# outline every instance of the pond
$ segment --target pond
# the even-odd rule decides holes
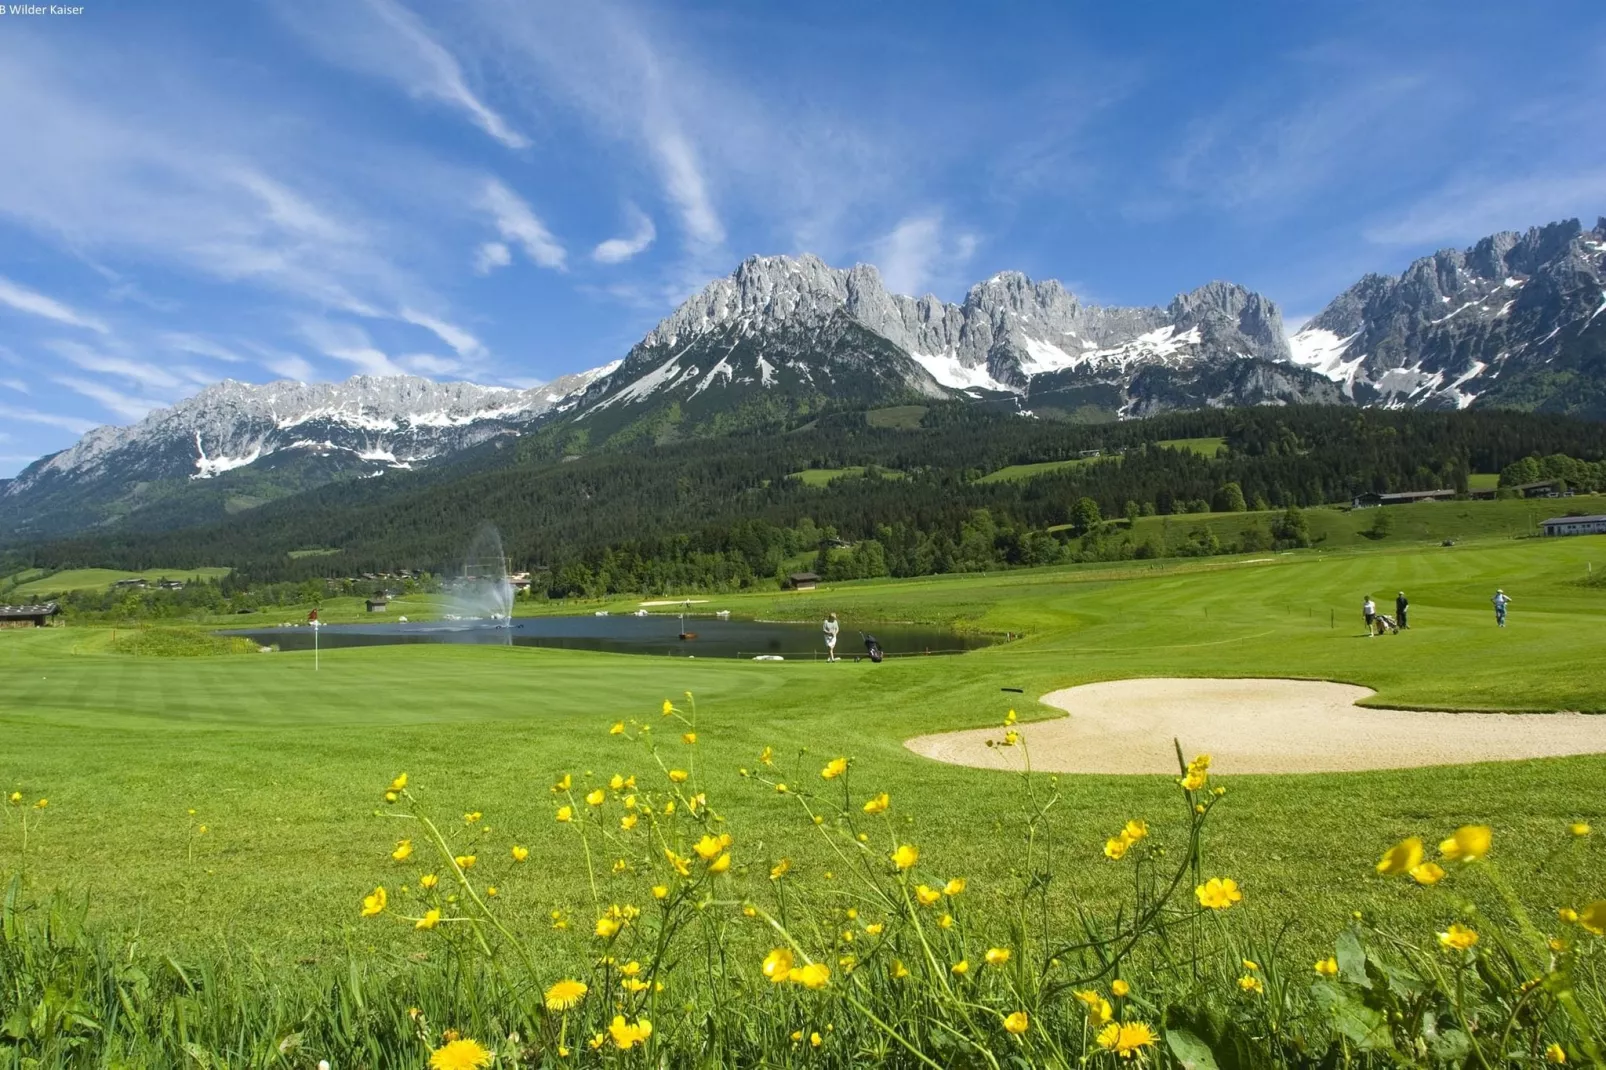
[[[516,617],[508,627],[485,621],[374,622],[322,625],[317,640],[322,648],[421,643],[452,643],[529,646],[651,655],[739,658],[778,657],[788,660],[824,659],[825,653],[820,624],[746,620],[687,615],[684,619],[678,614]],[[986,636],[964,635],[936,627],[905,624],[873,624],[862,629],[877,639],[888,657],[952,654],[989,645],[993,640]],[[304,625],[227,631],[288,651],[313,649],[313,629]],[[859,628],[844,620],[837,655],[849,659],[866,654]],[[682,626],[693,638],[680,639]]]

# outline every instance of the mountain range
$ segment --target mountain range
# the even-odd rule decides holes
[[[338,479],[381,476],[391,470],[474,463],[521,439],[542,443],[519,454],[559,460],[591,451],[711,435],[793,429],[834,410],[966,403],[1017,412],[1024,418],[1102,421],[1194,408],[1299,403],[1441,408],[1504,406],[1606,419],[1606,229],[1605,217],[1590,231],[1575,220],[1486,238],[1467,250],[1444,250],[1412,263],[1400,277],[1367,275],[1289,338],[1276,303],[1233,283],[1214,281],[1160,306],[1132,308],[1085,304],[1059,284],[1007,271],[976,284],[958,304],[888,293],[875,267],[832,268],[813,256],[752,257],[681,305],[618,361],[525,391],[403,377],[358,376],[339,384],[221,382],[130,427],[101,427],[0,485],[0,529],[16,541],[120,523],[163,528],[217,518]]]

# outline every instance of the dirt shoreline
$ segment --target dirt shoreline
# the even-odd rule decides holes
[[[1065,710],[1068,716],[1017,727],[1023,747],[986,746],[1004,737],[1002,727],[925,735],[905,741],[911,751],[944,763],[1020,771],[1029,752],[1033,770],[1064,773],[1147,774],[1178,772],[1172,739],[1179,740],[1186,754],[1211,753],[1214,771],[1225,773],[1306,773],[1401,768],[1598,753],[1606,753],[1606,716],[1573,713],[1529,714],[1427,712],[1357,707],[1356,703],[1375,694],[1370,688],[1332,682],[1271,679],[1150,678],[1089,684],[1048,693],[1041,702]]]

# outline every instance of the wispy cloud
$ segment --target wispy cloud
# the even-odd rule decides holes
[[[530,143],[469,86],[461,63],[433,36],[413,12],[391,0],[368,0],[364,3],[333,5],[325,3],[284,3],[275,6],[315,49],[336,64],[393,82],[416,98],[432,99],[462,113],[476,126],[505,146],[519,150]]]
[[[499,234],[504,241],[519,246],[534,263],[560,271],[565,267],[566,252],[527,204],[514,192],[497,179],[487,179],[478,198],[478,205],[490,215]]]
[[[23,380],[12,378],[0,379],[0,385],[12,391],[24,394],[30,394],[31,392],[27,384]]]
[[[69,376],[52,377],[55,383],[100,403],[104,408],[129,422],[137,422],[154,410],[166,406],[168,402],[116,390],[102,381],[95,381]]]
[[[407,374],[406,370],[391,360],[389,356],[374,345],[365,331],[351,324],[309,319],[300,324],[301,331],[311,345],[325,355],[352,365],[362,374],[381,376]]]
[[[162,343],[176,350],[233,364],[245,363],[246,359],[225,346],[210,339],[194,334],[179,332],[167,332],[160,337]]]
[[[439,318],[410,308],[403,308],[398,315],[406,322],[423,328],[433,333],[464,358],[478,358],[486,355],[486,349],[478,339],[466,330]]]
[[[598,262],[612,264],[626,261],[646,250],[655,241],[656,229],[652,220],[633,203],[626,207],[632,222],[632,232],[629,236],[609,239],[597,244],[591,256]]]
[[[1521,230],[1538,223],[1581,216],[1588,222],[1606,206],[1606,165],[1570,174],[1549,172],[1513,178],[1463,178],[1433,192],[1399,214],[1364,230],[1366,240],[1383,245],[1419,245],[1447,241],[1456,242],[1503,230]]]
[[[978,245],[974,234],[962,233],[951,238],[945,235],[943,219],[940,212],[907,217],[872,246],[872,257],[889,292],[919,296],[935,281],[948,281],[950,276],[969,261]]]
[[[56,340],[48,343],[48,347],[82,370],[125,378],[141,385],[161,389],[176,389],[188,385],[188,377],[179,375],[150,363],[112,354],[72,341]]]
[[[109,333],[109,328],[99,320],[76,311],[63,302],[0,277],[0,304],[25,313],[54,321],[66,325],[82,328],[101,333]]]
[[[497,241],[482,243],[476,250],[474,261],[475,273],[485,276],[498,268],[512,264],[512,253],[506,244]]]
[[[49,413],[0,404],[0,416],[12,419],[54,427],[80,435],[84,434],[99,425],[77,417]]]

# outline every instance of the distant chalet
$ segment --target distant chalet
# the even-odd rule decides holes
[[[367,612],[372,613],[382,613],[387,612],[389,599],[382,596],[367,599],[365,603]]]
[[[46,627],[52,619],[62,613],[59,605],[54,602],[40,604],[0,605],[0,627]]]
[[[813,572],[798,572],[788,575],[787,584],[792,590],[814,590],[820,580],[819,575]]]
[[[1589,516],[1572,516],[1547,519],[1541,523],[1544,536],[1560,536],[1590,534],[1606,534],[1606,515],[1591,515]]]
[[[1352,507],[1357,509],[1364,508],[1416,503],[1414,502],[1452,500],[1458,495],[1454,489],[1439,489],[1437,490],[1387,493],[1371,492],[1355,496],[1352,501]]]

